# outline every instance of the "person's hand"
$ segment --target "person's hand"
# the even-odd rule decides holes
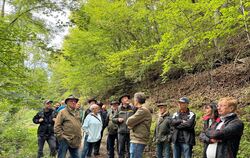
[[[214,139],[210,139],[211,144],[212,143],[215,143],[220,142],[218,140]]]
[[[187,121],[186,120],[182,120],[182,123],[186,123]]]
[[[124,120],[123,118],[118,118],[118,122],[122,123]]]
[[[39,122],[43,122],[44,120],[45,119],[41,118],[40,117]]]

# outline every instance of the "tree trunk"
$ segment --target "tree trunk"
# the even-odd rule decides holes
[[[4,17],[5,11],[5,0],[3,0],[2,5],[1,13],[1,17]]]
[[[240,5],[242,12],[244,20],[244,25],[247,37],[249,43],[250,45],[250,37],[248,28],[247,21],[245,14],[245,10],[244,5],[242,0],[240,0]]]

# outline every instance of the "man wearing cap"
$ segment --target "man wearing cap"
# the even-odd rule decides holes
[[[125,154],[126,153],[127,153],[127,157],[131,157],[129,156],[130,138],[130,131],[127,125],[126,124],[127,119],[134,114],[136,110],[134,107],[135,106],[130,105],[130,96],[126,94],[124,95],[122,95],[119,100],[120,104],[117,111],[114,116],[112,120],[113,122],[114,123],[118,125],[118,141],[119,139],[118,150],[119,158],[124,158]]]
[[[113,101],[109,104],[111,105],[111,110],[108,112],[107,117],[105,121],[105,126],[106,126],[108,130],[107,145],[108,157],[110,158],[114,158],[114,154],[115,140],[117,143],[118,146],[118,134],[117,136],[118,125],[113,123],[112,120],[112,119],[114,115],[117,111],[118,110],[119,102],[117,101]]]
[[[44,103],[44,107],[42,111],[39,112],[33,117],[33,121],[35,124],[39,124],[38,130],[37,135],[38,133],[38,158],[43,157],[43,148],[46,140],[49,145],[50,151],[50,155],[53,156],[57,155],[56,154],[56,139],[54,135],[54,118],[56,117],[54,111],[51,106],[52,102],[51,100],[46,100]]]
[[[170,157],[171,135],[170,133],[171,129],[171,118],[169,112],[167,108],[168,103],[160,103],[156,105],[159,109],[159,115],[157,123],[155,129],[154,135],[154,139],[156,143],[156,146],[157,158],[170,158]]]
[[[182,153],[184,156],[184,158],[191,158],[192,156],[192,149],[195,144],[195,132],[194,128],[195,126],[195,122],[196,116],[194,112],[190,111],[188,107],[189,103],[189,99],[187,97],[183,97],[178,100],[179,111],[173,114],[171,126],[172,124],[173,128],[172,141],[174,145],[173,147],[175,148],[173,150],[174,158],[181,158]]]
[[[131,131],[130,132],[130,139],[131,137],[130,144],[130,158],[142,158],[144,149],[146,146],[149,140],[150,136],[150,130],[152,119],[152,115],[153,109],[149,106],[145,104],[146,99],[146,95],[142,92],[139,92],[134,94],[134,104],[137,108],[137,110],[134,115],[133,115],[127,119],[126,123],[128,127]]]
[[[74,97],[75,96],[71,95],[65,101],[66,105],[67,105],[57,116],[54,129],[57,137],[59,141],[59,147],[58,158],[65,158],[68,149],[71,156],[71,158],[79,158],[79,155],[78,150],[81,144],[82,136],[81,125],[80,120],[80,116],[79,112],[76,108],[76,103],[77,103],[79,99]]]

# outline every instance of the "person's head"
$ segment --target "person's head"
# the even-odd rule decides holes
[[[62,105],[65,105],[65,100],[63,100],[59,103]]]
[[[56,108],[56,109],[60,107],[61,105],[58,101],[56,104],[55,102],[54,108]]]
[[[88,100],[88,104],[91,106],[93,104],[97,104],[97,100],[93,98],[92,98]]]
[[[178,102],[179,109],[182,111],[182,110],[185,111],[187,110],[189,103],[189,99],[187,97],[183,97],[179,99]]]
[[[79,102],[77,102],[76,107],[76,109],[80,109],[81,107],[81,103]]]
[[[221,98],[218,103],[217,108],[218,108],[218,112],[220,116],[224,116],[230,113],[234,113],[237,109],[237,103],[238,103],[237,99],[236,99],[232,97],[223,97],[225,98]]]
[[[159,107],[159,113],[162,114],[166,113],[167,111],[167,103],[159,103],[160,104],[157,104],[158,109]]]
[[[117,110],[119,105],[119,102],[115,101],[113,101],[110,103],[112,110]]]
[[[105,111],[107,110],[107,107],[104,103],[102,106],[102,110]]]
[[[45,109],[49,109],[53,107],[52,106],[53,101],[49,100],[46,100],[44,103],[44,107]]]
[[[218,113],[217,104],[215,103],[211,103],[209,104],[205,104],[204,107],[204,115],[206,116],[210,116],[210,118],[218,118]]]
[[[145,103],[146,99],[146,95],[142,92],[138,92],[134,94],[134,106],[139,107],[143,104]]]
[[[76,105],[79,99],[75,97],[72,95],[71,95],[65,100],[65,104],[66,104],[72,109],[76,109]]]
[[[128,105],[130,102],[130,96],[126,94],[122,96],[121,96],[119,100],[120,103],[122,103],[122,105]]]
[[[91,112],[95,114],[95,115],[99,112],[100,108],[97,104],[92,104],[90,107]]]

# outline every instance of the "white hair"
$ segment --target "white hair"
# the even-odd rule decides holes
[[[90,107],[90,109],[92,112],[94,108],[98,108],[100,107],[96,104],[92,104]]]

